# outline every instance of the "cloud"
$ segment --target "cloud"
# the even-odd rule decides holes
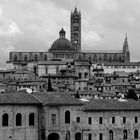
[[[82,17],[82,49],[84,50],[88,48],[89,50],[93,49],[122,49],[122,46],[125,33],[128,33],[128,37],[130,45],[130,49],[137,59],[140,59],[139,54],[139,45],[140,27],[139,29],[140,21],[140,13],[139,15],[140,0],[135,1],[129,0],[117,1],[119,0],[87,0],[89,1],[81,0],[52,0],[4,0],[0,0],[0,51],[7,48],[3,54],[3,56],[0,56],[0,59],[5,61],[3,58],[7,59],[8,55],[8,51],[15,50],[25,51],[42,50],[47,51],[51,46],[51,45],[59,36],[59,31],[63,26],[66,31],[66,36],[69,40],[70,36],[70,12],[75,8],[76,4],[81,11]]]

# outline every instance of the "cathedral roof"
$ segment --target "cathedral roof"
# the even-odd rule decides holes
[[[66,33],[63,28],[62,28],[60,32],[59,31],[60,36],[59,39],[58,39],[55,41],[54,42],[49,50],[50,52],[55,51],[75,51],[75,48],[74,48],[69,40],[65,38],[65,33]]]
[[[119,53],[120,54],[124,52],[121,50],[83,50],[82,53],[98,53],[96,54],[101,53],[108,54],[112,53],[115,54],[113,53],[118,54]]]

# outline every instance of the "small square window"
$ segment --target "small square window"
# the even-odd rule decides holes
[[[76,122],[79,123],[80,121],[80,117],[76,117]]]
[[[126,123],[126,117],[123,117],[123,123]]]
[[[90,116],[88,119],[88,124],[92,124],[92,118]]]
[[[102,124],[103,122],[102,117],[99,117],[99,124]]]
[[[139,117],[135,116],[135,123],[138,123],[138,118]]]
[[[115,122],[115,117],[112,117],[112,124],[116,123]]]

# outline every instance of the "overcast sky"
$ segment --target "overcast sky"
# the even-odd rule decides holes
[[[139,56],[140,49],[139,45],[140,43],[140,0],[0,0],[0,53],[0,66],[4,66],[6,60],[8,60],[10,50],[11,51],[46,51],[50,48],[52,43],[59,37],[58,32],[63,26],[66,31],[66,36],[69,40],[70,36],[70,14],[77,4],[78,9],[80,9],[82,16],[82,50],[86,49],[90,50],[94,49],[95,50],[101,49],[102,50],[122,50],[123,42],[125,37],[125,33],[127,33],[130,52],[131,52],[131,61],[140,61],[140,54]]]

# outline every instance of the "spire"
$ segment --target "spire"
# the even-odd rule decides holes
[[[50,73],[49,75],[48,80],[48,87],[47,91],[50,92],[54,91],[53,90],[51,83],[50,77]]]
[[[59,31],[60,38],[65,38],[65,34],[66,34],[65,30],[62,28],[60,32]]]
[[[79,13],[76,5],[73,13],[75,15],[79,15],[80,14],[80,10]]]
[[[129,51],[128,43],[127,38],[127,33],[125,33],[125,39],[123,45],[123,52]]]
[[[75,95],[75,98],[79,99],[80,97],[78,90],[77,91]]]

